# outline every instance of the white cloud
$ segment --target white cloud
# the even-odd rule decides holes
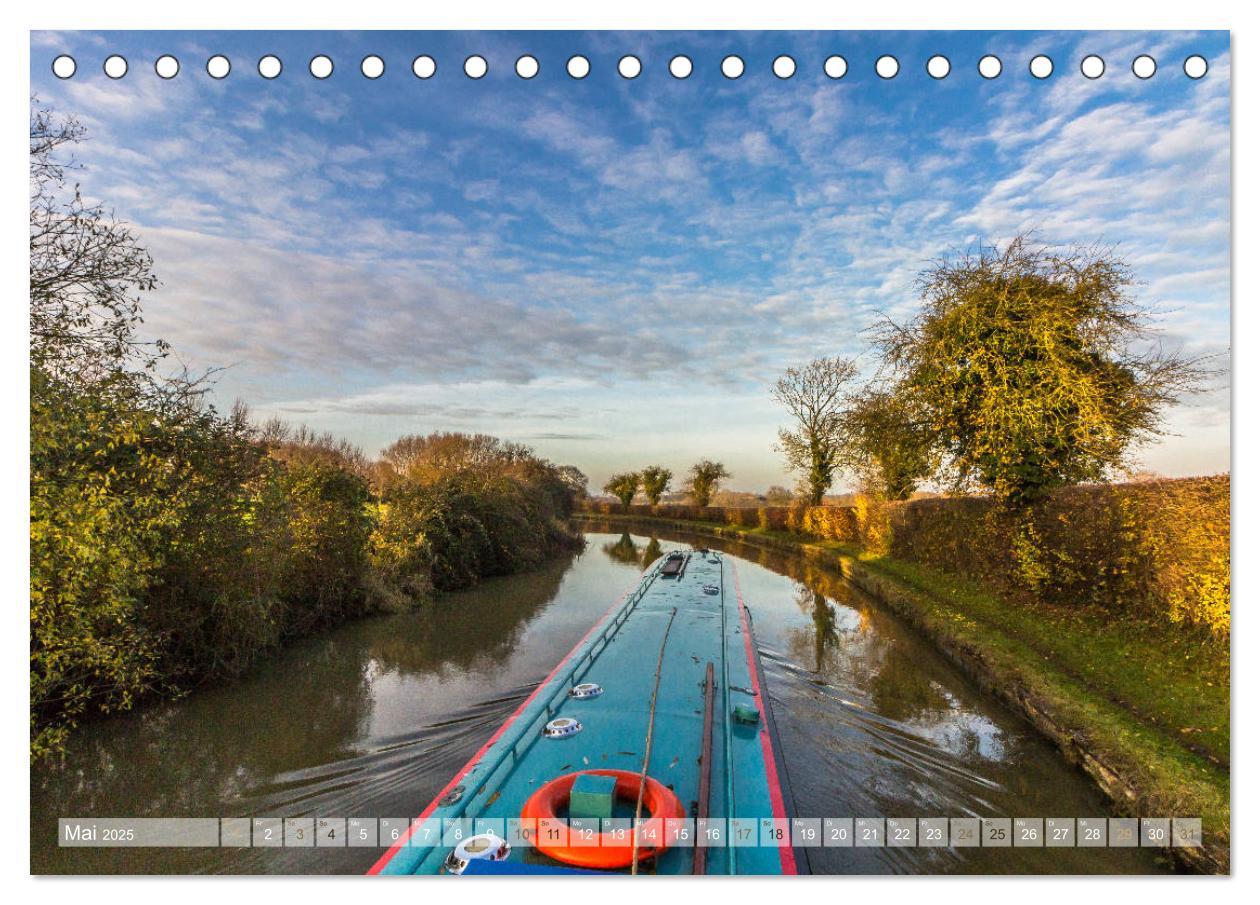
[[[613,467],[618,449],[655,450],[660,399],[688,413],[658,453],[728,442],[738,448],[742,473],[782,481],[768,443],[737,438],[719,410],[737,404],[744,437],[772,437],[778,414],[764,400],[765,384],[783,365],[823,353],[862,354],[863,331],[881,311],[902,319],[914,311],[917,270],[949,249],[1035,227],[1049,240],[1114,242],[1144,280],[1141,297],[1168,309],[1159,319],[1170,340],[1205,353],[1223,352],[1228,340],[1229,136],[1228,55],[1212,59],[1213,78],[1189,87],[1129,78],[1126,62],[1139,51],[1159,55],[1163,80],[1189,37],[1173,35],[1152,47],[1141,34],[1084,35],[1048,85],[1015,76],[940,127],[921,93],[816,80],[766,85],[753,76],[708,90],[700,78],[659,90],[620,81],[594,104],[567,84],[508,85],[445,108],[440,95],[427,95],[422,114],[410,115],[336,84],[284,78],[261,93],[197,78],[164,83],[152,75],[48,84],[53,105],[83,114],[95,137],[84,149],[86,190],[135,223],[154,252],[163,286],[146,306],[147,326],[201,365],[232,365],[226,384],[369,438],[398,425],[512,423],[511,411],[564,412],[564,426],[522,422],[521,431],[562,452],[567,437],[612,437],[599,462]],[[662,52],[664,36],[593,36],[595,50]],[[1097,84],[1072,75],[1085,52],[1104,53],[1110,69]],[[1217,451],[1224,409],[1194,402],[1208,416]],[[1014,60],[1029,55],[1019,36],[999,36]],[[729,51],[733,37],[711,38],[713,53]],[[465,397],[451,400],[439,388],[455,384]],[[612,392],[615,412],[593,411]]]

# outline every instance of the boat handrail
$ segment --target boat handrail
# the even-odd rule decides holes
[[[584,661],[588,670],[594,659],[593,651],[597,645],[606,644],[611,636],[625,621],[658,576],[659,568],[666,556],[661,556],[645,571],[638,585],[626,595],[614,612],[604,617],[605,626],[599,633],[587,639],[579,650],[569,656],[560,671],[544,680],[545,684],[554,685],[554,690],[547,699],[541,715],[543,723],[557,710],[557,699],[567,697],[568,691],[586,671],[578,672]],[[489,764],[479,760],[459,780],[464,781],[476,771],[485,776],[468,795],[463,796],[459,802],[452,803],[442,816],[456,819],[464,815],[471,804],[486,791],[487,785],[510,756],[513,764],[521,757],[518,747],[522,741],[529,740],[530,730],[539,720],[538,716],[518,726],[510,727],[497,756]]]

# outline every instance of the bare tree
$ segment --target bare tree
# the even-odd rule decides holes
[[[98,380],[124,362],[152,368],[168,351],[164,342],[143,342],[135,333],[141,321],[140,294],[157,286],[150,256],[125,223],[117,221],[102,205],[86,203],[67,175],[79,166],[60,151],[85,139],[85,130],[76,120],[57,116],[33,100],[30,121],[30,347],[32,364],[55,374]]]
[[[426,435],[408,435],[401,437],[382,451],[381,459],[400,475],[417,483],[430,483],[450,474],[472,471],[482,471],[495,467],[500,467],[529,458],[528,449],[485,434],[469,434],[457,432],[436,432]]]
[[[790,468],[803,473],[809,504],[818,506],[833,482],[836,470],[840,467],[843,447],[843,420],[847,389],[858,373],[855,363],[842,357],[825,357],[812,360],[806,366],[789,368],[772,388],[772,396],[788,410],[795,423],[794,429],[780,428],[777,447],[784,455]]]

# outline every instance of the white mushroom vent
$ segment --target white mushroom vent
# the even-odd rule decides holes
[[[582,724],[576,719],[569,717],[559,717],[550,721],[544,726],[543,733],[546,738],[565,738],[576,734],[582,730]]]
[[[443,867],[447,873],[461,876],[473,860],[497,862],[507,859],[511,850],[511,845],[494,833],[485,833],[471,836],[457,844],[444,861]]]
[[[575,699],[588,699],[595,698],[601,695],[604,690],[599,684],[591,682],[584,682],[576,685],[571,688],[568,693],[569,697]]]

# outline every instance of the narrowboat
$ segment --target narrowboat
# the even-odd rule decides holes
[[[649,874],[795,874],[806,866],[788,840],[791,800],[748,611],[741,597],[734,562],[712,550],[694,549],[665,554],[644,572],[637,584],[606,613],[427,806],[368,872],[372,874],[634,873]],[[736,826],[743,839],[726,837]],[[767,832],[783,842],[767,844]]]

